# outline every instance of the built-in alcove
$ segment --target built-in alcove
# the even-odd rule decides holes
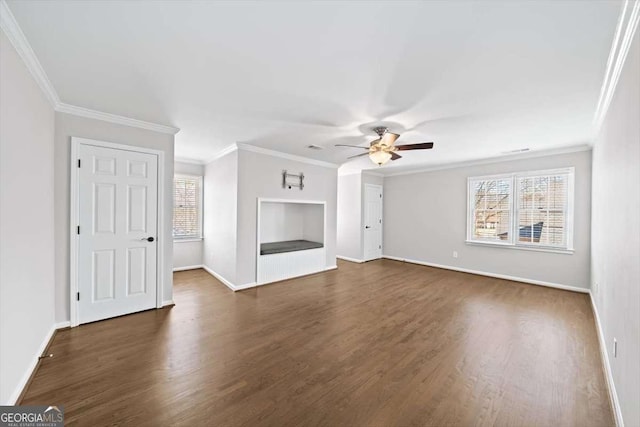
[[[322,201],[309,201],[274,199],[258,199],[257,256],[257,283],[262,284],[317,272],[324,270],[325,262],[325,216],[326,204]]]

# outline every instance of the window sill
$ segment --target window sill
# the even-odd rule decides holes
[[[176,243],[198,242],[203,241],[203,239],[202,237],[198,238],[173,238],[173,242]]]
[[[489,242],[471,241],[467,240],[464,242],[468,245],[476,246],[495,247],[510,249],[531,251],[553,253],[572,255],[574,253],[574,249],[555,248],[553,247],[536,246],[516,245],[508,243]]]

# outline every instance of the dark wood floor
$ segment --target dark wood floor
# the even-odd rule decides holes
[[[44,360],[24,398],[23,404],[63,404],[68,425],[292,426],[313,425],[339,426],[488,425],[511,426],[614,426],[602,372],[595,327],[587,295],[385,260],[362,264],[340,262],[338,270],[234,293],[202,270],[175,273],[174,306],[90,324],[58,333],[50,349],[55,356]]]

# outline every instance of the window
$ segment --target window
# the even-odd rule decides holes
[[[507,236],[511,227],[511,207],[512,179],[496,178],[494,179],[488,179],[474,180],[472,185],[473,193],[473,209],[472,220],[473,240],[488,241],[500,240]]]
[[[482,177],[472,177],[468,179],[468,222],[467,241],[471,243],[484,243],[515,247],[546,249],[573,250],[573,192],[574,168],[557,170],[530,172]]]
[[[173,226],[173,235],[174,239],[200,239],[202,235],[202,177],[197,176],[179,175],[174,175],[174,203]]]

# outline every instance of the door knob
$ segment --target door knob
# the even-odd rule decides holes
[[[153,242],[155,240],[154,237],[146,237],[148,238],[143,238],[140,240],[145,240],[149,242]]]
[[[371,227],[367,225],[367,226],[364,227],[367,229],[369,229]]]

